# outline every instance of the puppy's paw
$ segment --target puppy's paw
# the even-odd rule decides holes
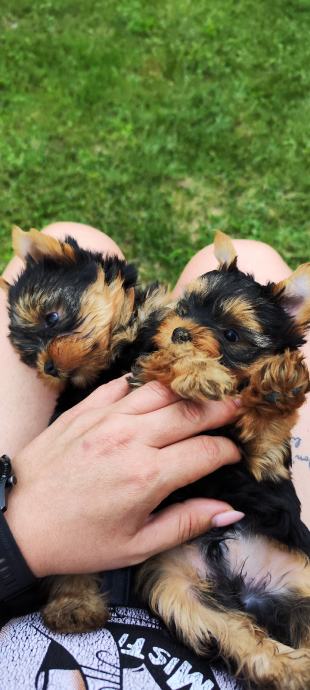
[[[157,380],[165,385],[170,386],[172,380],[174,376],[173,367],[175,360],[174,354],[169,349],[165,350],[159,350],[149,354],[140,356],[135,363],[128,378],[129,385],[133,387],[137,387],[151,381]]]
[[[300,352],[291,352],[287,349],[283,354],[275,355],[266,359],[255,369],[250,381],[250,385],[244,392],[242,398],[245,406],[249,406],[265,408],[279,412],[291,412],[301,406],[305,399],[305,394],[310,390],[309,373],[303,357]]]
[[[137,386],[152,380],[156,380],[171,388],[180,397],[192,400],[201,401],[207,399],[220,400],[232,393],[235,386],[235,380],[230,371],[220,364],[218,359],[205,357],[189,352],[181,355],[177,348],[157,351],[150,355],[139,358],[132,372],[132,377],[129,381],[130,385]]]
[[[215,400],[221,400],[227,395],[232,393],[234,386],[234,380],[229,372],[217,362],[213,360],[192,360],[186,368],[182,367],[175,367],[175,376],[171,382],[170,386],[173,391],[182,397],[191,400],[202,401],[206,399]]]
[[[63,596],[56,599],[47,604],[42,611],[43,620],[46,626],[53,631],[63,633],[78,633],[87,632],[98,629],[106,624],[108,617],[108,608],[105,601],[101,595],[89,595],[85,600],[78,598],[71,598],[67,596]]]
[[[286,656],[288,657],[283,656],[277,672],[274,674],[272,687],[276,690],[305,690],[310,688],[310,650],[302,648],[301,649],[297,649]],[[258,687],[262,690],[266,689],[266,685]]]

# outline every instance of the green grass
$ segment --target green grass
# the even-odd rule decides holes
[[[139,260],[144,276],[173,281],[191,254],[211,240],[217,227],[239,237],[251,237],[272,243],[293,267],[309,257],[310,51],[309,32],[310,0],[172,0],[35,0],[1,0],[1,32],[0,96],[1,100],[0,167],[2,222],[0,231],[2,268],[10,255],[10,225],[39,227],[56,220],[74,220],[91,224],[111,234],[130,258]]]

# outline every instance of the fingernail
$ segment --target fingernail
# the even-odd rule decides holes
[[[242,402],[240,397],[237,397],[232,399],[234,404],[235,404],[235,406],[239,408],[241,406]]]
[[[211,520],[212,527],[222,527],[227,526],[236,522],[242,519],[245,515],[244,513],[239,511],[230,510],[215,515]]]

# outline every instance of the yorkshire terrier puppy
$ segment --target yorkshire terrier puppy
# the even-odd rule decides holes
[[[34,229],[27,234],[15,226],[12,239],[14,251],[25,263],[25,268],[11,286],[1,277],[0,286],[7,291],[9,315],[9,337],[23,362],[36,369],[40,378],[60,393],[52,420],[81,400],[99,385],[130,371],[138,353],[148,352],[159,323],[166,312],[169,298],[164,288],[155,283],[144,290],[138,287],[136,267],[114,256],[108,256],[81,249],[73,238],[67,237],[63,243]],[[98,580],[94,575],[50,577],[49,587],[49,602],[43,611],[45,622],[52,629],[64,632],[78,632],[98,628],[106,622],[108,615],[107,605],[99,591]]]
[[[202,496],[223,499],[245,514],[245,518],[235,525],[211,531],[193,542],[152,558],[143,565],[138,575],[140,590],[151,607],[182,640],[199,654],[205,654],[214,644],[223,658],[230,661],[236,674],[254,682],[263,690],[299,690],[310,687],[310,533],[300,519],[300,505],[291,480],[290,433],[309,387],[309,374],[299,350],[310,322],[310,263],[300,266],[287,280],[262,286],[238,269],[236,252],[231,241],[221,232],[215,237],[215,253],[219,263],[218,269],[202,276],[189,285],[181,298],[162,320],[154,338],[155,351],[139,358],[134,368],[135,382],[142,383],[156,379],[169,386],[182,397],[194,400],[220,399],[227,395],[239,394],[242,402],[238,419],[234,427],[216,431],[232,437],[241,446],[243,459],[237,466],[227,466],[176,493],[169,501]]]
[[[182,397],[195,400],[216,399],[238,394],[241,399],[240,413],[235,426],[216,431],[234,439],[241,446],[243,458],[239,465],[225,467],[169,497],[165,504],[195,496],[221,498],[245,513],[245,518],[236,525],[211,531],[192,542],[152,558],[140,568],[137,582],[145,600],[183,642],[200,654],[218,653],[230,664],[236,675],[256,683],[261,690],[301,690],[310,687],[310,535],[300,518],[300,505],[291,480],[290,433],[309,387],[309,375],[299,350],[310,322],[310,264],[303,265],[285,281],[262,286],[238,269],[236,253],[229,238],[219,232],[215,239],[215,252],[220,267],[195,280],[175,304],[158,288],[141,293],[123,278],[126,265],[119,266],[112,280],[106,276],[103,257],[93,259],[103,273],[95,301],[84,299],[96,279],[78,290],[79,273],[67,283],[65,276],[68,266],[67,252],[80,252],[74,241],[56,242],[48,260],[42,247],[48,237],[37,234],[15,234],[15,245],[26,261],[26,268],[14,285],[7,288],[10,313],[10,338],[23,359],[35,348],[36,358],[28,363],[37,368],[41,376],[55,377],[44,364],[50,360],[70,386],[83,385],[114,377],[133,367],[133,383],[139,385],[154,378],[169,386]],[[53,588],[51,603],[45,609],[46,622],[54,629],[76,631],[103,624],[107,606],[99,601],[95,580],[84,576],[71,579],[61,577]],[[38,327],[38,313],[35,303],[47,304],[48,313],[64,314],[64,329],[41,335],[35,339],[30,328]],[[52,297],[68,294],[65,286],[74,280],[78,317],[73,327],[66,325],[67,311],[52,302]],[[102,319],[98,328],[93,323],[101,374],[96,381],[96,363],[88,365],[88,355],[78,357],[85,353],[83,340],[89,341],[92,319],[96,321]],[[100,305],[112,299],[108,287],[118,280],[123,286],[122,299],[116,299],[118,315]],[[40,280],[34,284],[31,279],[41,262]],[[52,279],[58,261],[62,284],[61,290],[56,276]],[[54,251],[59,256],[54,267],[49,266]],[[110,335],[100,341],[100,328]],[[94,301],[97,309],[91,317]],[[127,350],[131,357],[122,357]]]
[[[12,286],[0,277],[0,286],[6,290],[8,298],[10,340],[24,363],[36,369],[40,378],[60,393],[56,415],[75,404],[100,384],[129,371],[137,357],[137,353],[148,352],[158,325],[166,311],[169,297],[164,288],[155,283],[143,290],[137,286],[137,270],[133,264],[129,264],[115,256],[107,256],[80,248],[75,240],[69,237],[63,242],[41,233],[34,229],[27,233],[15,226],[12,235],[14,253],[24,261],[26,266]]]

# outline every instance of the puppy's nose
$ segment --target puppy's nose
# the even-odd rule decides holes
[[[171,337],[173,343],[181,343],[191,341],[192,339],[190,332],[185,328],[181,327],[179,327],[175,329],[174,330]]]
[[[55,366],[53,361],[50,359],[46,361],[44,365],[44,371],[45,373],[54,377],[58,377],[58,371]]]

